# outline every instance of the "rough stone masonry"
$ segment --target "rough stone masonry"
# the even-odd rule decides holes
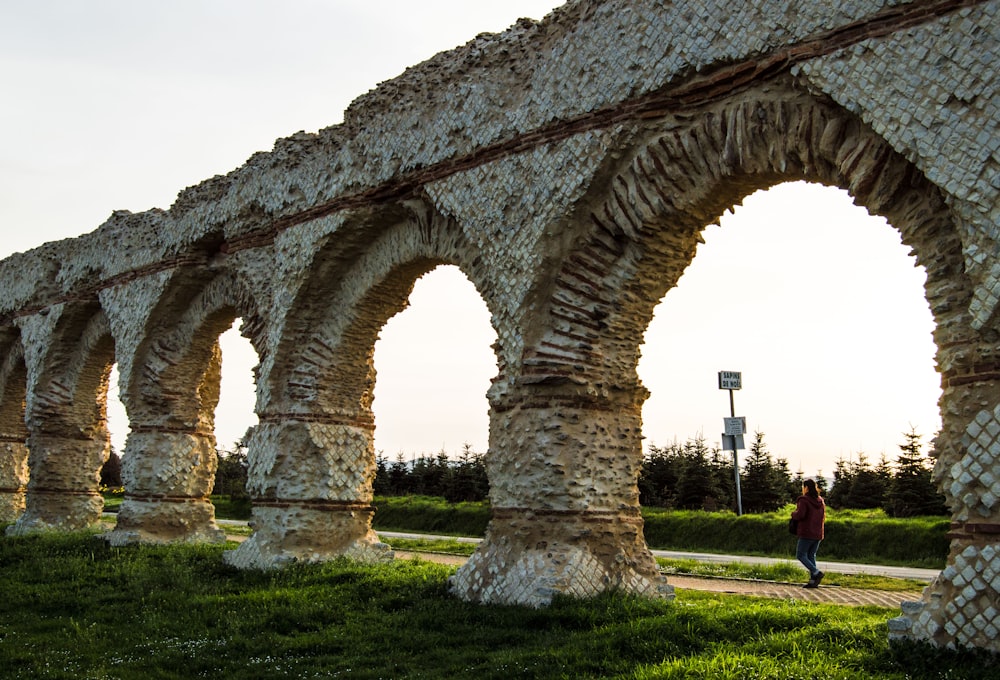
[[[887,218],[927,272],[926,296],[934,315],[943,427],[935,442],[937,483],[954,511],[948,568],[888,626],[892,637],[1000,651],[1000,267],[999,0],[759,0],[749,1],[573,0],[540,22],[526,20],[419,64],[352,103],[341,125],[284,138],[231,173],[183,190],[169,210],[117,212],[93,232],[0,261],[0,517],[12,535],[93,527],[102,512],[97,475],[109,449],[104,410],[110,369],[116,362],[131,429],[124,455],[125,500],[109,540],[117,544],[223,540],[208,496],[214,473],[213,413],[219,398],[219,334],[237,318],[261,359],[256,371],[258,423],[249,441],[254,534],[224,559],[241,568],[275,568],[294,560],[387,559],[392,553],[372,532],[374,343],[381,325],[404,307],[415,278],[441,264],[457,265],[474,284],[493,315],[499,371],[489,390],[491,521],[485,542],[449,583],[456,596],[479,602],[543,605],[559,592],[584,597],[611,589],[670,597],[644,540],[636,484],[641,457],[641,406],[647,394],[636,375],[639,345],[655,306],[694,258],[702,229],[751,192],[787,180],[810,180],[847,189],[857,203]]]

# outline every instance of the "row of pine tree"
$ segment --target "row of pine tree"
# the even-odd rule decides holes
[[[820,472],[815,479],[830,507],[841,509],[883,509],[891,517],[948,514],[944,498],[936,491],[932,478],[932,461],[922,453],[921,436],[913,431],[906,433],[897,458],[890,462],[884,454],[874,467],[862,453],[854,461],[837,460],[831,487]],[[661,447],[652,444],[644,457],[638,481],[641,505],[652,507],[713,510],[736,509],[736,483],[731,453],[707,445],[703,436]],[[377,456],[374,494],[390,496],[423,495],[442,497],[451,502],[486,500],[490,491],[483,454],[474,452],[467,443],[457,461],[442,453],[406,461],[400,452],[392,464],[383,456]],[[762,513],[777,510],[801,495],[803,473],[792,474],[786,458],[773,458],[766,446],[763,433],[757,432],[740,471],[740,494],[744,513]],[[246,448],[238,445],[234,451],[219,451],[214,493],[246,499],[247,463]],[[108,488],[121,487],[120,459],[114,452],[102,471],[102,483]]]
[[[837,460],[831,486],[821,472],[814,478],[829,506],[838,509],[866,509],[881,508],[891,517],[948,514],[944,497],[938,493],[932,479],[933,461],[923,455],[920,435],[913,431],[905,434],[896,461],[890,462],[884,454],[878,466],[873,467],[862,452],[855,461]],[[646,456],[639,479],[640,501],[642,505],[668,508],[717,510],[736,508],[736,485],[731,453],[708,447],[701,437],[663,447],[651,446]],[[759,513],[777,510],[801,495],[803,472],[791,473],[786,459],[772,457],[766,446],[763,433],[757,432],[740,473],[740,495],[744,512]]]

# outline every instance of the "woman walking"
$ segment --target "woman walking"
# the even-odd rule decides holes
[[[818,568],[816,562],[816,556],[820,542],[824,539],[825,516],[825,501],[820,495],[815,481],[809,478],[803,482],[802,495],[796,500],[796,509],[791,513],[791,518],[798,521],[796,534],[798,538],[796,552],[796,557],[810,573],[810,579],[804,588],[817,588],[824,575]]]

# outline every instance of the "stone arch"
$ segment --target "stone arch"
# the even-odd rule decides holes
[[[695,254],[702,229],[748,194],[783,181],[803,179],[843,188],[869,211],[886,217],[928,272],[927,295],[939,329],[938,347],[957,340],[943,335],[950,323],[966,315],[973,288],[964,273],[961,241],[949,209],[940,192],[888,144],[855,117],[830,103],[791,90],[781,97],[773,89],[707,110],[681,123],[671,121],[661,129],[650,129],[608,186],[610,192],[590,213],[583,245],[567,256],[554,280],[550,308],[554,329],[545,333],[571,332],[573,324],[597,330],[608,328],[613,338],[640,337],[657,302],[673,287]],[[538,338],[525,360],[534,373],[558,372],[566,362],[536,359],[538,345],[555,338]],[[602,366],[577,356],[574,363],[603,376]],[[627,363],[633,361],[633,349],[625,349]]]
[[[402,209],[390,209],[379,215],[377,233],[361,252],[355,252],[346,271],[337,253],[344,245],[330,242],[316,252],[308,278],[292,308],[267,386],[272,399],[259,415],[261,422],[250,441],[250,486],[257,532],[237,550],[226,555],[230,564],[265,568],[280,565],[290,559],[318,561],[346,554],[362,560],[381,560],[392,556],[371,529],[372,487],[375,472],[374,419],[371,409],[375,382],[373,355],[379,331],[390,318],[406,308],[415,280],[441,264],[457,265],[482,292],[480,264],[456,224],[414,200]]]
[[[364,244],[360,247],[332,238],[320,245],[313,254],[307,281],[301,286],[290,308],[287,325],[275,354],[279,357],[268,379],[273,406],[266,410],[334,413],[341,408],[355,409],[357,404],[370,404],[373,375],[359,373],[357,358],[370,357],[378,332],[388,319],[405,309],[415,280],[441,264],[455,265],[469,278],[490,309],[489,288],[477,250],[468,241],[457,224],[416,198],[402,205],[392,205],[362,219]],[[339,343],[335,352],[330,345]]]
[[[27,357],[26,423],[28,428],[29,470],[25,512],[8,531],[14,535],[41,530],[74,530],[98,525],[104,500],[99,491],[100,471],[110,452],[109,434],[106,425],[106,402],[109,376],[114,360],[115,344],[108,320],[97,300],[59,304],[43,310],[35,317],[18,320],[25,332],[45,339],[35,347],[36,355]]]
[[[642,536],[637,480],[641,459],[641,407],[648,394],[635,374],[643,335],[658,301],[676,282],[695,255],[701,230],[749,193],[792,178],[817,181],[847,189],[860,204],[889,218],[927,271],[926,294],[937,323],[938,362],[944,373],[954,360],[953,346],[969,346],[967,309],[972,295],[954,219],[940,192],[905,159],[859,120],[831,102],[813,97],[786,79],[696,111],[641,124],[616,170],[581,203],[589,209],[556,270],[539,284],[547,296],[547,321],[526,330],[524,355],[515,387],[495,401],[491,433],[491,478],[502,482],[491,490],[493,515],[487,540],[452,580],[452,589],[467,600],[541,603],[552,590],[588,595],[613,586],[644,593],[665,592]],[[938,439],[939,455],[953,440],[954,423]],[[497,562],[523,566],[499,575],[489,569]],[[538,518],[549,523],[544,544],[536,533]]]
[[[184,542],[224,542],[224,534],[215,524],[214,509],[209,498],[217,465],[214,418],[219,399],[222,358],[218,338],[239,317],[245,320],[240,330],[260,353],[261,315],[246,287],[232,271],[203,268],[180,272],[161,296],[149,318],[143,339],[131,361],[141,369],[133,371],[121,394],[132,425],[121,464],[125,496],[109,539],[112,544]]]
[[[941,191],[859,119],[829,102],[793,92],[788,98],[755,97],[709,112],[696,124],[654,136],[632,157],[629,167],[614,179],[610,196],[591,214],[592,232],[589,247],[618,253],[601,288],[609,301],[594,304],[591,313],[609,325],[613,337],[640,337],[657,302],[672,288],[694,256],[701,230],[749,193],[786,180],[801,179],[841,187],[870,212],[884,216],[927,273],[925,294],[936,325],[937,363],[945,390],[941,404],[943,415],[955,393],[947,388],[976,370],[972,364],[990,352],[988,336],[972,331],[969,306],[974,296],[974,282],[967,276],[958,221]],[[957,448],[964,426],[946,417],[934,447],[940,457]],[[574,263],[568,259],[558,280],[569,280]],[[943,488],[953,507],[959,500]],[[628,349],[628,363],[639,358]],[[557,302],[551,312],[560,316]]]
[[[11,333],[0,333],[3,361],[0,365],[0,523],[13,522],[19,518],[25,507],[25,493],[29,477],[28,466],[27,430],[25,422],[26,369],[23,348],[18,334],[13,329]]]
[[[154,420],[161,426],[212,434],[214,422],[214,410],[218,400],[218,336],[230,327],[236,318],[245,319],[241,331],[260,355],[262,348],[260,313],[246,286],[230,271],[199,270],[180,276],[162,296],[147,325],[146,338],[137,351],[142,369],[133,373],[129,385],[125,386],[132,401],[131,407],[142,420]]]

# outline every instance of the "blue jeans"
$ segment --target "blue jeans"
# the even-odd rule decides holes
[[[821,541],[811,539],[799,538],[797,542],[796,557],[809,572],[811,577],[815,577],[819,570],[816,563],[816,555]]]

